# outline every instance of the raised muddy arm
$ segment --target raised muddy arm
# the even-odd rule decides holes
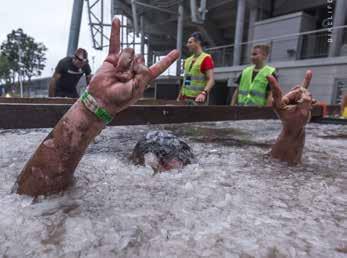
[[[314,101],[308,89],[312,76],[312,72],[308,70],[302,83],[296,86],[284,96],[283,95],[281,88],[277,80],[272,76],[268,77],[273,97],[273,108],[279,118],[282,122],[283,127],[279,136],[271,149],[271,157],[288,162],[288,164],[293,165],[300,163],[305,141],[305,126],[311,117],[311,113],[312,105]]]
[[[85,104],[79,99],[62,118],[51,132],[39,146],[25,166],[17,179],[16,186],[17,193],[34,196],[51,194],[65,190],[71,183],[73,178],[73,174],[77,166],[90,142],[98,135],[105,126],[107,120],[137,101],[142,96],[147,85],[169,67],[179,56],[178,51],[174,50],[156,64],[148,68],[144,64],[144,60],[142,56],[135,54],[133,49],[127,48],[120,51],[120,21],[117,19],[113,19],[110,40],[109,53],[102,65],[93,77],[87,89],[94,102]],[[94,111],[97,113],[95,103],[103,111],[103,115],[97,117]]]

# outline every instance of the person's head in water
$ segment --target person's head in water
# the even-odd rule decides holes
[[[77,68],[81,68],[88,63],[88,54],[86,50],[82,48],[78,48],[75,52],[73,58],[73,65],[77,67]]]
[[[264,66],[268,57],[270,50],[270,46],[268,45],[256,45],[252,48],[251,55],[251,61],[256,67],[260,67],[259,68]]]
[[[194,54],[200,54],[202,51],[203,44],[203,40],[202,35],[198,32],[193,32],[189,38],[186,45],[190,52]]]

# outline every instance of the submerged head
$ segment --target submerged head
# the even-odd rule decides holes
[[[179,169],[192,162],[194,158],[191,148],[184,142],[174,135],[166,131],[149,131],[145,137],[138,141],[135,147],[131,156],[131,160],[136,164],[141,165],[146,165],[152,167],[154,171],[158,172],[171,170],[172,169]]]

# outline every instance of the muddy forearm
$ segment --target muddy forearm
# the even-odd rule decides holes
[[[89,144],[101,131],[104,127],[103,122],[98,119],[95,115],[90,112],[78,101],[71,108],[63,117],[52,131],[43,141],[39,146],[20,174],[17,183],[17,192],[20,194],[27,194],[33,196],[58,192],[63,190],[70,185],[73,177],[73,173]]]
[[[287,161],[290,165],[294,165],[300,163],[305,141],[305,131],[304,127],[299,129],[291,131],[284,128],[282,130],[271,150],[271,156],[282,161]]]

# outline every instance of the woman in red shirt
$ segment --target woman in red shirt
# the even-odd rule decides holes
[[[201,34],[195,31],[188,40],[186,45],[189,50],[193,55],[184,60],[186,65],[189,61],[189,68],[184,65],[185,69],[185,80],[181,89],[179,95],[177,99],[178,101],[183,100],[192,100],[198,103],[205,103],[208,95],[213,87],[215,83],[214,76],[214,65],[213,60],[211,56],[203,52],[202,46],[203,42]],[[204,80],[204,84],[201,91],[196,91],[193,95],[191,91],[189,95],[185,89],[189,89],[189,83],[194,80],[187,79],[189,72],[194,69],[194,65],[196,61],[200,62],[200,72],[204,75],[205,79]],[[202,56],[203,60],[198,60]]]

